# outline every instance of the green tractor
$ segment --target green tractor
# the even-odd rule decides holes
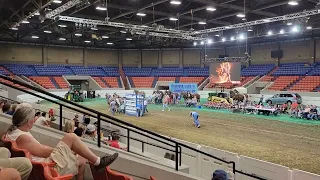
[[[81,86],[79,85],[73,85],[69,88],[71,89],[66,93],[65,98],[71,101],[78,102],[83,102],[84,98],[83,91],[82,93]]]

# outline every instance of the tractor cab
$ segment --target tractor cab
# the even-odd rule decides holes
[[[219,94],[218,92],[216,96],[222,98],[230,98],[230,94],[226,92],[219,92]]]

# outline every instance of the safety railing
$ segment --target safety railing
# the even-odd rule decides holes
[[[249,174],[236,169],[235,162],[231,161],[227,161],[223,159],[184,144],[177,141],[148,130],[142,128],[114,117],[98,111],[67,100],[51,93],[25,83],[16,80],[12,78],[6,76],[0,75],[0,78],[4,79],[28,88],[36,92],[16,87],[15,85],[9,84],[5,82],[0,82],[0,83],[12,88],[51,102],[51,103],[59,105],[59,129],[62,130],[63,124],[63,107],[74,111],[80,113],[89,115],[89,116],[97,119],[97,133],[98,135],[97,146],[101,148],[101,121],[109,123],[127,130],[127,151],[131,152],[130,151],[130,133],[135,133],[158,142],[169,146],[174,148],[173,150],[175,154],[175,170],[179,172],[179,166],[181,166],[181,156],[178,154],[182,152],[181,146],[191,151],[193,151],[209,157],[224,163],[232,165],[232,169],[234,174],[238,173],[256,179],[262,180],[266,180],[265,178],[259,177],[254,174]],[[45,95],[45,96],[37,94],[35,92],[41,93]],[[60,101],[65,103],[58,102]],[[51,99],[54,98],[55,100]]]

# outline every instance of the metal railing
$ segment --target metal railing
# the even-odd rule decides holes
[[[181,146],[191,151],[193,151],[209,157],[227,164],[232,164],[232,169],[234,174],[238,173],[256,179],[263,180],[267,180],[254,174],[249,174],[236,169],[235,162],[231,161],[227,161],[223,159],[189,146],[172,139],[134,125],[93,109],[86,107],[71,101],[69,101],[56,95],[50,93],[41,89],[22,82],[16,80],[12,78],[6,76],[0,75],[0,78],[13,82],[13,84],[9,84],[5,82],[0,82],[0,83],[12,88],[26,93],[59,105],[59,127],[62,131],[63,119],[63,107],[67,108],[79,113],[86,114],[92,117],[97,119],[97,133],[98,135],[97,146],[101,148],[101,121],[109,123],[125,129],[127,130],[127,151],[131,152],[130,151],[130,133],[132,132],[151,139],[174,148],[175,149],[171,152],[175,152],[175,170],[179,172],[179,167],[181,164],[181,155],[178,154],[182,152]],[[14,84],[17,84],[26,87],[30,89],[48,96],[48,97],[43,96],[31,91],[17,87]],[[65,103],[63,103],[56,101],[57,100],[61,101]],[[57,99],[53,100],[51,98]]]

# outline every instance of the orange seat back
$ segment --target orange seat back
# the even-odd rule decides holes
[[[109,180],[134,180],[130,177],[125,175],[112,170],[108,167],[106,167],[106,174]]]

